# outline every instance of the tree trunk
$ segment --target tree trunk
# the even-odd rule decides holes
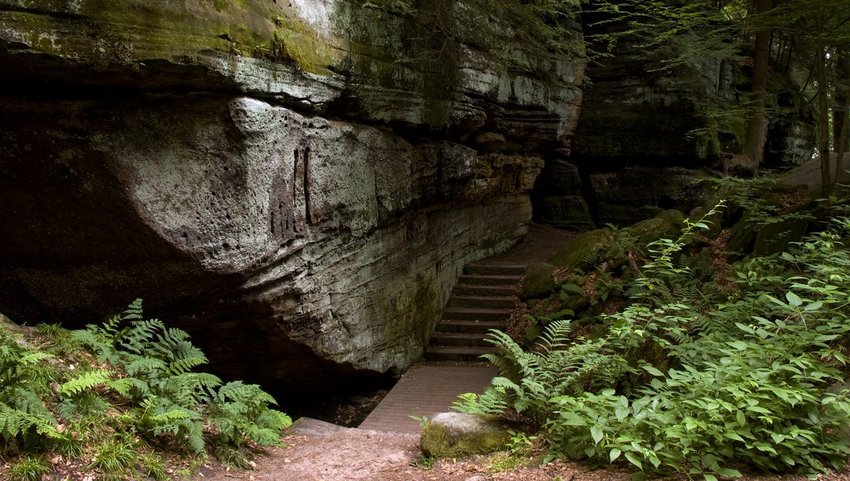
[[[838,138],[836,141],[838,148],[836,151],[836,164],[833,182],[837,184],[842,181],[843,167],[843,159],[846,152],[846,146],[848,138],[848,132],[850,124],[846,119],[847,112],[845,111],[841,130]],[[849,91],[847,95],[850,95]]]
[[[829,140],[830,132],[828,106],[828,88],[826,70],[826,58],[824,54],[825,49],[823,45],[818,45],[815,61],[816,78],[818,85],[817,103],[818,107],[818,150],[821,161],[822,190],[824,194],[828,194],[831,189],[830,172],[830,157]]]
[[[769,68],[771,31],[767,29],[763,29],[756,32],[754,55],[753,81],[751,99],[751,109],[748,121],[748,127],[743,152],[750,157],[752,165],[757,167],[762,163],[766,136],[765,99],[766,100]],[[757,14],[761,15],[767,13],[773,6],[773,0],[756,0]]]
[[[848,149],[846,133],[843,137],[844,141],[840,141],[845,130],[848,114],[848,103],[850,103],[850,52],[845,48],[838,48],[835,53],[836,79],[834,107],[833,108],[833,148],[835,152],[847,152]]]
[[[843,111],[839,114],[838,109],[834,111],[834,124],[839,115],[841,115],[841,129],[838,135],[835,139],[836,150],[836,163],[833,181],[835,185],[841,182],[843,174],[843,161],[844,155],[847,151],[848,133],[850,130],[850,123],[847,118],[847,103],[845,102]],[[843,94],[844,99],[850,98],[850,83],[845,90],[840,90]]]

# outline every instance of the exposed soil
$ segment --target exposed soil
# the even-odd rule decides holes
[[[514,264],[530,264],[547,260],[563,248],[566,242],[577,235],[574,231],[566,230],[543,224],[530,223],[528,234],[513,248],[501,254],[490,257],[488,260],[498,262],[502,261]]]
[[[301,419],[285,438],[286,447],[267,450],[255,459],[256,467],[253,471],[229,471],[220,467],[208,468],[193,481],[231,481],[235,479],[250,481],[516,481],[631,481],[631,472],[626,469],[603,469],[593,470],[580,464],[557,461],[544,466],[521,467],[500,471],[495,468],[506,458],[504,454],[474,457],[463,460],[441,460],[428,467],[422,461],[419,449],[419,437],[415,434],[388,433],[337,427],[320,421]],[[745,477],[739,481],[805,481],[805,476],[780,475]],[[819,476],[819,480],[850,481],[848,474]],[[685,478],[666,478],[660,481],[679,481]]]

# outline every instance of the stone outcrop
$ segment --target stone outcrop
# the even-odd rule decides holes
[[[675,208],[686,212],[700,201],[692,197],[698,190],[686,185],[706,175],[695,170],[727,170],[720,162],[740,152],[747,128],[745,115],[727,115],[736,106],[744,105],[750,90],[750,68],[744,62],[728,61],[707,51],[697,57],[691,52],[676,52],[675,42],[661,48],[645,47],[644,40],[625,36],[619,39],[611,56],[588,67],[589,84],[584,93],[581,114],[571,148],[563,157],[548,159],[535,191],[535,215],[538,220],[562,226],[582,229],[610,222],[624,226],[651,216],[660,209]],[[815,144],[813,116],[788,77],[777,69],[772,72],[768,103],[769,121],[763,165],[772,168],[785,168],[802,163],[811,157]],[[588,12],[582,16],[587,37],[600,38],[630,29],[627,25],[613,21],[599,12]],[[623,4],[624,12],[632,7]],[[624,174],[623,169],[634,169]]]
[[[73,324],[96,321],[140,296],[152,312],[189,330],[220,371],[279,388],[327,390],[357,379],[351,374],[402,369],[419,357],[463,264],[508,247],[524,234],[532,212],[528,194],[548,152],[569,147],[577,118],[584,66],[579,25],[565,31],[564,44],[576,46],[575,52],[509,48],[503,40],[519,33],[509,12],[493,12],[475,1],[421,5],[411,13],[354,1],[186,0],[104,2],[100,1],[0,0],[0,187],[4,213],[0,217],[0,309],[19,322],[52,320]],[[436,24],[445,30],[411,44],[406,37]]]

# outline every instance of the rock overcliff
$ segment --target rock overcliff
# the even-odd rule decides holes
[[[51,320],[75,324],[95,321],[140,296],[152,310],[190,330],[220,371],[281,388],[331,389],[357,371],[382,372],[405,367],[420,355],[463,264],[506,248],[523,235],[531,215],[529,192],[547,154],[569,148],[580,105],[584,64],[579,24],[562,30],[557,48],[510,39],[535,35],[533,23],[516,23],[526,6],[509,1],[510,9],[492,9],[485,0],[377,4],[347,0],[126,0],[0,0],[0,189],[3,207],[0,224],[0,309],[21,322]]]

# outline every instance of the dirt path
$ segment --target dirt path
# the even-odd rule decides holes
[[[301,419],[285,437],[286,447],[269,450],[255,458],[256,469],[252,471],[228,471],[218,467],[206,470],[193,481],[231,481],[235,480],[254,481],[631,481],[631,473],[623,470],[592,470],[580,464],[557,462],[541,467],[523,467],[499,471],[495,467],[505,460],[505,454],[475,457],[459,461],[441,460],[428,467],[415,465],[420,458],[418,434],[390,433],[338,427],[321,421]],[[805,476],[780,475],[739,478],[739,481],[805,481]],[[850,481],[850,475],[819,476],[819,480]],[[684,478],[665,478],[658,481],[684,481]]]
[[[250,481],[480,481],[498,480],[511,481],[550,481],[555,479],[581,481],[599,480],[597,476],[583,477],[585,473],[573,466],[556,463],[545,467],[524,468],[495,473],[488,458],[481,457],[460,461],[440,461],[429,467],[417,466],[415,462],[420,458],[418,434],[392,433],[338,427],[319,421],[302,419],[285,438],[286,447],[271,449],[255,458],[256,469],[252,471],[238,472],[215,468],[206,472],[196,480],[231,481],[235,479]],[[604,479],[628,481],[628,473]]]
[[[501,254],[490,257],[488,260],[495,262],[501,261],[518,264],[530,264],[543,261],[551,257],[556,253],[566,244],[568,240],[576,236],[575,232],[556,228],[548,225],[531,223],[527,236],[511,249]]]

